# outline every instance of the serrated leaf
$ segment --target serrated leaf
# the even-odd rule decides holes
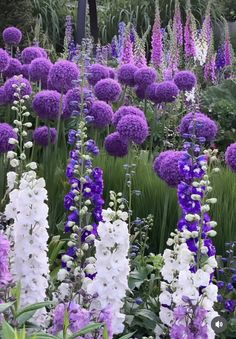
[[[78,332],[69,337],[69,339],[73,339],[80,335],[84,335],[89,333],[95,330],[102,328],[104,325],[105,324],[97,323],[92,323],[88,325]]]
[[[13,302],[4,303],[0,304],[0,313],[4,313],[7,309],[14,305],[15,301]]]

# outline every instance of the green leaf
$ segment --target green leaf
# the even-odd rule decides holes
[[[30,338],[31,339],[58,339],[58,337],[48,334],[44,333],[35,333],[37,334],[33,334]]]
[[[69,337],[69,339],[73,339],[80,335],[84,335],[89,333],[95,330],[99,329],[105,325],[101,323],[92,323],[88,325],[78,332]]]
[[[103,333],[103,339],[108,339],[108,330],[106,326],[104,326]]]
[[[137,316],[146,318],[156,323],[158,322],[158,318],[155,313],[150,310],[146,309],[141,309],[139,310],[138,310],[136,314]]]
[[[132,337],[136,332],[135,330],[134,332],[127,334],[119,338],[120,339],[128,339]]]
[[[49,306],[55,304],[51,301],[49,302],[44,302],[36,303],[32,305],[28,306],[23,309],[19,310],[19,311],[16,316],[18,317],[22,314],[26,312],[33,311],[33,310],[35,311],[41,308]]]
[[[2,339],[15,339],[15,332],[13,328],[5,321],[4,321],[2,325],[2,335],[3,335]]]
[[[31,310],[33,311],[28,311],[23,313],[18,316],[17,315],[17,320],[19,324],[20,327],[26,323],[29,319],[31,319],[34,314],[35,314],[36,310]]]
[[[11,302],[0,304],[0,313],[3,313],[9,308],[13,305],[14,305],[15,301],[13,302]]]

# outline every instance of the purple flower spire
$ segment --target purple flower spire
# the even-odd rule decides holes
[[[151,57],[152,63],[153,64],[155,68],[159,68],[161,65],[163,61],[163,34],[161,28],[160,12],[159,7],[159,1],[157,1],[156,4],[156,12],[155,19],[152,32],[152,53]]]
[[[113,38],[111,42],[111,55],[113,59],[116,59],[118,57],[117,46],[117,40],[116,36],[114,37]]]
[[[145,47],[142,39],[139,38],[137,34],[134,48],[134,65],[139,68],[146,67],[147,65],[147,61],[145,53]]]
[[[120,22],[118,26],[118,55],[120,62],[122,58],[123,49],[123,46],[125,34],[126,26],[124,22]]]
[[[2,288],[10,282],[12,278],[9,269],[9,258],[10,248],[10,244],[7,238],[2,234],[0,234],[0,288]]]
[[[205,80],[210,82],[213,83],[216,81],[216,54],[213,54],[208,57],[204,67],[204,76]]]
[[[228,24],[226,21],[225,26],[225,35],[224,50],[224,54],[225,66],[232,66],[233,62],[233,51],[231,42],[230,37],[228,26]]]
[[[184,31],[185,47],[185,54],[187,58],[195,57],[196,55],[196,49],[194,35],[195,34],[194,30],[195,24],[195,20],[193,16],[190,7],[187,12],[187,18]]]
[[[213,36],[212,25],[211,19],[210,10],[207,10],[206,13],[205,20],[204,18],[202,29],[203,36],[204,36],[207,42],[208,46],[210,46],[211,45]]]
[[[123,46],[122,56],[121,60],[122,64],[129,64],[133,63],[134,59],[133,52],[133,44],[130,39],[130,34],[129,29],[128,29],[125,36]]]
[[[182,23],[180,7],[179,2],[179,0],[176,0],[175,5],[175,10],[173,22],[173,31],[175,35],[177,40],[177,44],[180,46],[184,45],[183,44],[183,27]]]

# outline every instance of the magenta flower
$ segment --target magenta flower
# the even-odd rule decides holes
[[[159,7],[157,4],[156,8],[156,12],[155,21],[153,26],[152,37],[152,53],[151,57],[152,63],[153,64],[155,68],[159,68],[161,65],[163,61],[163,36],[161,28],[160,14]]]

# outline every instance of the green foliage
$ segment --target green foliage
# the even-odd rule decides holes
[[[236,81],[228,79],[222,82],[220,85],[208,87],[202,94],[201,105],[203,110],[211,117],[218,122],[220,126],[219,131],[219,135],[217,141],[217,143],[223,151],[229,144],[235,141],[236,137],[236,99],[235,95],[236,91]]]

